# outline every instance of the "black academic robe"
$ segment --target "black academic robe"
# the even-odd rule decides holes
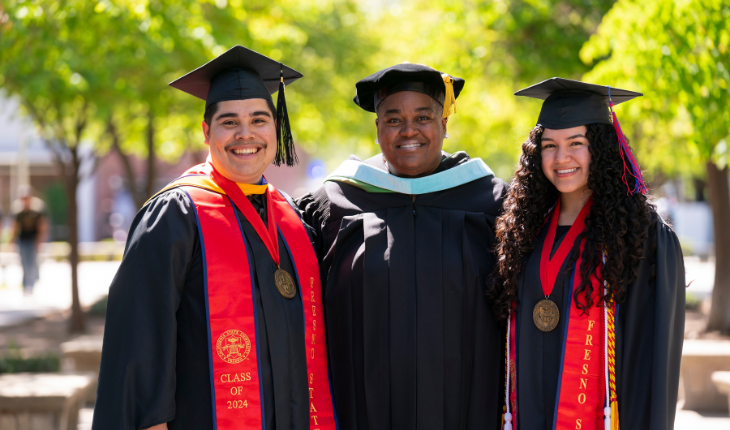
[[[485,294],[485,279],[493,268],[494,222],[500,210],[507,184],[492,175],[448,190],[411,196],[397,193],[370,193],[346,183],[328,182],[316,192],[298,200],[306,222],[315,228],[323,278],[325,319],[334,397],[340,428],[365,430],[496,429],[500,422],[504,355],[502,335]],[[469,160],[465,152],[444,158],[436,174]],[[387,172],[381,154],[364,162]]]
[[[124,257],[110,288],[98,389],[92,430],[137,430],[168,422],[168,429],[204,430],[213,428],[208,340],[204,286],[203,262],[195,213],[187,195],[179,187],[156,196],[137,214],[130,231]],[[266,429],[309,429],[309,422],[306,357],[304,341],[304,319],[301,298],[298,293],[293,299],[283,298],[275,287],[273,275],[277,267],[264,244],[241,212],[235,210],[249,247],[256,293],[259,351]],[[292,260],[283,241],[279,238],[281,267],[293,275]],[[261,199],[252,199],[253,206],[262,214]]]
[[[636,281],[628,288],[625,301],[619,304],[616,320],[616,384],[621,430],[665,430],[673,428],[679,382],[679,372],[684,332],[685,282],[682,252],[676,234],[659,218],[650,228],[655,230],[655,234],[649,234],[645,246],[645,259],[640,262]],[[540,258],[548,228],[544,228],[537,239],[535,248],[527,257],[519,285],[516,335],[517,363],[518,429],[531,430],[552,430],[557,392],[565,319],[572,273],[564,274],[570,255],[564,262],[550,297],[558,306],[561,317],[557,327],[548,333],[538,330],[533,321],[532,310],[537,303],[544,298],[540,278]],[[655,252],[650,242],[656,240]]]

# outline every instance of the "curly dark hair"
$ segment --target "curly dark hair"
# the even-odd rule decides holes
[[[602,275],[609,285],[606,300],[620,303],[625,298],[627,287],[636,279],[640,260],[644,258],[644,248],[649,226],[656,221],[655,208],[642,193],[629,194],[622,178],[624,168],[615,130],[611,124],[588,124],[586,135],[591,159],[587,186],[592,190],[594,202],[585,221],[586,227],[575,242],[566,271],[571,271],[577,259],[580,240],[586,239],[580,267],[582,281],[574,295],[575,305],[585,313],[594,303],[595,294],[588,275],[596,273],[597,266],[601,263],[601,250],[607,249],[606,261],[601,270]],[[519,281],[526,255],[534,249],[534,244],[549,211],[557,202],[559,192],[543,173],[541,163],[541,139],[544,128],[536,126],[522,145],[522,154],[508,194],[504,202],[503,213],[496,221],[496,244],[497,264],[488,282],[487,294],[492,299],[496,317],[505,322],[511,303],[515,300]]]

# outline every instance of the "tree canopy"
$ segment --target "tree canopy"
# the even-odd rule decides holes
[[[453,119],[446,150],[463,149],[488,159],[502,177],[509,177],[521,141],[533,124],[540,106],[535,102],[517,100],[511,94],[521,87],[553,76],[578,77],[589,69],[578,57],[580,47],[594,31],[612,2],[605,0],[588,5],[582,0],[559,1],[471,2],[440,0],[427,5],[414,0],[374,3],[351,0],[285,1],[277,2],[230,0],[205,1],[125,0],[88,2],[77,0],[39,2],[15,0],[6,2],[2,28],[0,81],[9,93],[18,94],[28,108],[55,98],[60,106],[75,101],[77,107],[87,103],[98,123],[86,130],[99,151],[107,150],[109,142],[101,137],[106,119],[115,119],[125,149],[145,158],[149,118],[153,118],[161,157],[174,160],[188,145],[201,145],[199,126],[202,115],[202,102],[171,89],[165,84],[238,43],[288,64],[306,75],[287,93],[296,142],[308,152],[333,164],[353,152],[364,157],[376,153],[374,117],[352,103],[355,82],[379,69],[404,61],[424,63],[467,80],[465,91],[458,102],[459,112]]]
[[[633,103],[627,103],[623,113],[634,126],[634,136],[644,164],[669,174],[702,174],[708,159],[726,167],[728,150],[726,140],[730,132],[730,111],[726,108],[730,102],[728,87],[730,83],[730,31],[727,26],[730,19],[730,5],[720,0],[675,1],[653,0],[621,0],[607,13],[597,31],[580,52],[581,57],[592,69],[584,79],[644,91],[644,97]]]

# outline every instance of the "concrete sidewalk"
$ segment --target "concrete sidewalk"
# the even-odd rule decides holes
[[[730,429],[730,416],[727,414],[712,414],[700,413],[693,411],[682,410],[678,411],[676,416],[674,430],[726,430]]]
[[[22,288],[22,268],[18,265],[11,265],[0,268],[0,328],[13,326],[30,320],[43,317],[53,312],[70,309],[71,303],[71,292],[70,265],[66,262],[57,262],[48,260],[40,265],[40,278],[31,296],[24,296]],[[116,262],[83,262],[79,264],[79,293],[82,306],[90,306],[106,294],[120,263]]]

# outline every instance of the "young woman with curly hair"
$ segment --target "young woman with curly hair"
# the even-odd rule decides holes
[[[648,200],[641,173],[611,107],[642,94],[554,77],[515,94],[545,99],[537,125],[522,146],[522,155],[501,215],[496,224],[498,262],[488,290],[497,315],[507,326],[507,373],[504,428],[532,430],[572,429],[587,430],[671,430],[675,415],[684,324],[684,265],[677,237]]]

